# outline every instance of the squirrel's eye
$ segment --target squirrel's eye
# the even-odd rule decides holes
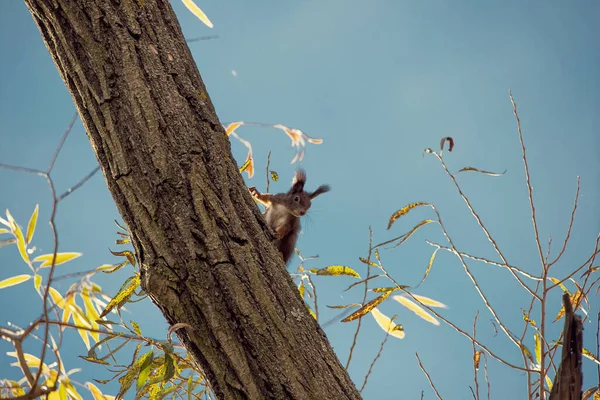
[[[294,199],[295,202],[299,202],[300,199],[299,196],[295,196]]]

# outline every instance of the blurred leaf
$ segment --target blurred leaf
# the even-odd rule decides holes
[[[4,234],[12,232],[8,229],[1,228],[0,230],[0,234]]]
[[[73,252],[67,252],[63,253],[56,253],[56,257],[55,266],[59,265],[80,257],[83,253]],[[39,267],[41,268],[50,267],[52,266],[52,262],[55,254],[47,254],[41,255],[36,257],[32,262],[42,262]]]
[[[347,266],[336,265],[332,265],[322,269],[318,269],[314,268],[309,270],[310,272],[318,275],[337,276],[345,275],[354,277],[360,279],[360,275],[355,271]]]
[[[452,137],[445,137],[441,139],[440,146],[440,148],[443,152],[445,142],[447,141],[449,142],[449,146],[448,150],[450,153],[453,149],[454,145],[454,141]]]
[[[203,11],[191,0],[182,0],[182,1],[187,8],[199,19],[207,26],[210,28],[214,28],[212,23]]]
[[[401,236],[401,240],[393,247],[398,247],[411,237],[418,229],[425,225],[436,221],[428,219],[427,219],[421,221],[408,232],[405,234]]]
[[[138,391],[144,386],[148,379],[149,374],[151,370],[151,366],[154,356],[152,349],[148,354],[143,356],[144,360],[140,367],[140,372],[137,380],[136,387],[136,391]]]
[[[298,288],[301,298],[304,298],[305,288],[305,286],[303,282],[301,282],[298,287]]]
[[[501,173],[496,173],[488,171],[478,169],[473,167],[468,166],[461,169],[454,174],[455,175],[456,175],[461,172],[476,172],[491,176],[501,176],[505,174],[506,170]]]
[[[28,264],[30,263],[29,257],[27,253],[26,248],[25,239],[19,226],[13,220],[12,225],[13,233],[15,236],[17,242],[17,246],[20,254],[23,260]]]
[[[596,386],[591,388],[590,388],[583,393],[582,398],[581,400],[588,400],[593,394],[594,396],[595,393],[599,395],[597,397],[600,398],[600,392],[597,392],[599,387],[600,386]],[[596,397],[595,395],[594,400],[596,400]]]
[[[238,122],[230,123],[226,128],[225,126],[226,135],[228,136],[232,133],[240,126],[244,124],[244,122],[240,122],[242,121]]]
[[[574,294],[570,295],[570,300],[574,310],[575,312],[579,307],[582,293],[581,290],[577,290]],[[560,310],[555,319],[553,322],[557,321],[565,315],[565,310],[564,305],[562,305]]]
[[[138,336],[142,336],[140,328],[138,324],[134,321],[130,321],[130,322],[133,327],[134,331]]]
[[[34,286],[37,292],[38,290],[38,293],[42,282],[42,276],[37,274],[35,274],[34,279]]]
[[[250,150],[247,155],[247,158],[244,164],[239,168],[239,172],[242,173],[245,171],[247,172],[248,178],[252,178],[254,174],[254,167],[252,153]]]
[[[276,171],[272,171],[272,170],[270,171],[271,179],[276,182],[279,180],[279,177]]]
[[[420,306],[404,296],[397,295],[392,298],[407,308],[412,311],[418,316],[426,321],[438,326],[440,325],[439,321],[428,312]]]
[[[357,303],[350,303],[352,304],[344,305],[334,305],[336,306],[327,305],[328,308],[335,309],[343,309],[351,307],[360,307],[361,305]]]
[[[425,202],[415,202],[404,207],[394,213],[390,218],[387,229],[389,230],[395,221],[406,214],[413,209],[420,206],[430,206],[430,204]]]
[[[393,291],[389,291],[374,299],[367,303],[361,308],[342,320],[340,322],[348,322],[360,318],[371,311],[372,309],[376,307],[384,301]]]
[[[1,241],[0,242],[0,248],[4,247],[8,245],[16,243],[16,239],[13,238]]]
[[[1,281],[0,282],[0,289],[1,289],[9,287],[14,286],[27,281],[32,278],[32,276],[27,274],[23,274],[21,275],[13,276],[13,277],[5,279]]]
[[[424,296],[413,294],[412,295],[412,296],[423,304],[431,307],[446,308],[448,307],[445,304],[433,299]]]
[[[88,390],[92,393],[93,399],[94,400],[114,400],[115,398],[114,396],[104,395],[102,393],[95,385],[90,382],[86,382],[86,386]]]
[[[394,323],[394,321],[381,312],[376,307],[371,310],[371,314],[374,318],[378,325],[388,334],[397,338],[402,339],[405,337],[405,333],[403,329],[402,325],[398,325]]]
[[[37,222],[39,209],[39,205],[36,205],[36,206],[30,218],[27,229],[26,238],[26,242],[28,245],[31,241],[35,231]]]

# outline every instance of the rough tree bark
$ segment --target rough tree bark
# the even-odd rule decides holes
[[[133,243],[141,267],[143,287],[160,309],[169,323],[187,323],[193,328],[177,330],[182,342],[203,370],[216,396],[222,399],[359,399],[359,393],[335,355],[324,333],[307,311],[272,242],[272,237],[244,184],[230,150],[230,144],[224,133],[168,0],[25,0],[61,75],[71,93],[116,204],[133,237]]]

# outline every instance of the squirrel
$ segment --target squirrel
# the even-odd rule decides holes
[[[304,191],[304,186],[306,182],[306,172],[302,169],[298,169],[295,173],[290,190],[286,193],[272,194],[260,194],[255,187],[249,188],[250,193],[261,203],[266,206],[266,210],[264,214],[267,224],[275,233],[276,240],[276,245],[283,257],[286,266],[293,253],[300,229],[300,217],[305,215],[308,210],[311,206],[311,201],[318,196],[329,191],[331,186],[325,185],[319,186],[314,192],[310,193]]]

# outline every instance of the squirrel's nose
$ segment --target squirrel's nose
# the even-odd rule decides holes
[[[304,210],[302,210],[298,213],[302,216],[304,216],[306,213],[306,211]]]

